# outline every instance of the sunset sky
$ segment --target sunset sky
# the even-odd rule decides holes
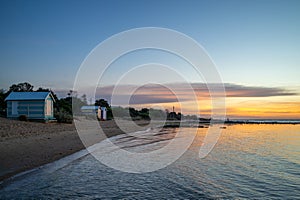
[[[57,1],[12,1],[0,1],[0,23],[1,27],[0,38],[0,64],[1,68],[0,79],[0,88],[7,89],[12,84],[22,82],[29,82],[37,88],[42,87],[51,88],[62,97],[72,88],[76,74],[85,57],[101,42],[113,35],[129,29],[143,27],[160,27],[172,29],[184,33],[198,42],[207,52],[215,64],[224,83],[227,97],[226,101],[228,118],[287,118],[300,119],[300,1],[259,0],[199,1],[90,1],[73,1],[69,0]],[[196,92],[201,106],[201,116],[210,114],[209,96],[201,79],[200,81],[183,61],[171,55],[155,51],[143,51],[129,55],[110,69],[99,86],[96,97],[109,98],[114,79],[117,74],[121,75],[133,65],[151,62],[160,62],[168,64],[184,74],[189,80]],[[131,102],[138,107],[148,106],[154,103],[162,105],[170,109],[174,105],[178,106],[175,98],[160,86],[150,86],[136,93],[136,99]],[[141,84],[142,77],[135,77],[122,86],[125,92],[130,85]],[[170,79],[165,83],[182,86],[176,79]],[[185,114],[200,114],[193,112],[193,108],[185,107]],[[181,94],[189,101],[190,94]],[[87,87],[87,95],[91,92]]]

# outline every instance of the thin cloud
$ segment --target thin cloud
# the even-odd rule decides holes
[[[293,96],[298,95],[297,93],[290,91],[286,89],[275,87],[255,87],[247,86],[232,84],[227,84],[225,85],[227,97],[263,97],[282,96]]]
[[[215,94],[222,92],[222,88],[220,84],[213,84],[207,85],[203,83],[193,83],[189,85],[185,83],[172,83],[164,85],[151,84],[139,87],[135,92],[130,98],[130,103],[134,104],[167,103],[178,102],[178,98],[181,101],[189,101],[193,100],[193,95],[196,94],[197,99],[210,99],[210,94],[208,88],[212,88],[215,92]],[[226,83],[224,84],[226,97],[234,98],[237,97],[262,97],[285,96],[295,96],[300,94],[283,88],[277,87],[257,87]],[[114,99],[120,99],[116,101],[121,103],[123,99],[128,99],[128,92],[137,86],[131,85],[119,85],[119,92],[114,94]],[[103,98],[111,99],[112,93],[115,86],[97,87],[96,97]],[[176,90],[170,91],[172,90],[168,88],[176,88]]]

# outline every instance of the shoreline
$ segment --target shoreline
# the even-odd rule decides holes
[[[38,167],[55,161],[70,155],[86,148],[85,145],[90,146],[103,140],[106,137],[102,134],[92,134],[87,137],[88,143],[84,145],[78,134],[74,124],[47,123],[35,122],[25,122],[16,120],[12,120],[0,117],[0,161],[1,159],[0,168],[0,181],[3,181],[12,177],[15,175]],[[113,119],[109,121],[99,121],[100,125],[107,138],[125,133],[120,129],[119,129]],[[141,130],[143,125],[147,124],[147,122],[141,121],[136,123],[140,125]],[[128,131],[134,131],[129,126]]]
[[[17,174],[30,170],[55,161],[75,153],[103,140],[103,139],[122,134],[124,134],[123,130],[120,129],[114,120],[99,122],[102,129],[106,136],[102,135],[95,130],[91,130],[90,134],[79,136],[74,124],[47,123],[35,122],[25,122],[16,120],[12,120],[0,117],[0,158],[1,162],[0,167],[0,181],[3,181],[12,177]],[[149,124],[149,121],[135,121],[139,129],[128,126],[128,121],[124,120],[122,125],[126,132],[132,132],[142,130]],[[224,125],[227,126],[241,124],[267,124],[265,123],[237,123],[239,122],[229,123],[224,122]],[[209,124],[205,124],[199,123],[198,126],[191,126],[195,128],[208,128]],[[168,128],[176,128],[177,122],[173,121]],[[300,124],[298,123],[266,123],[275,125],[286,124]],[[82,119],[83,123],[89,122],[87,120]],[[183,127],[191,127],[183,124]],[[84,145],[81,139],[84,139]],[[167,128],[169,126],[163,126]]]

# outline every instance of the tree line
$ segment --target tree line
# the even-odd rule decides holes
[[[80,97],[77,96],[76,92],[71,90],[68,92],[66,97],[59,99],[55,93],[51,89],[39,87],[37,90],[34,90],[34,86],[27,82],[23,82],[25,83],[20,83],[11,85],[7,91],[0,89],[0,115],[5,116],[6,114],[6,105],[5,98],[12,92],[51,92],[52,95],[55,101],[54,104],[54,116],[58,122],[72,123],[73,119],[73,114],[81,114],[81,107],[88,105],[86,95],[84,94]],[[107,119],[113,119],[114,117],[125,118],[129,118],[133,120],[148,120],[153,119],[162,120],[166,119],[169,120],[178,120],[187,119],[196,120],[199,118],[195,115],[189,115],[185,116],[180,113],[174,112],[174,107],[172,112],[157,109],[149,108],[143,108],[139,110],[132,107],[128,107],[124,108],[119,106],[117,107],[111,107],[108,102],[104,99],[97,99],[94,104],[95,106],[106,107],[107,111]]]

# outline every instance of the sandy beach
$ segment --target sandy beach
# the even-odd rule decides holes
[[[3,180],[16,174],[42,165],[56,160],[76,152],[85,148],[77,133],[74,124],[45,123],[35,122],[25,122],[16,120],[12,120],[0,117],[0,158],[1,162],[0,167],[0,180]],[[120,130],[113,120],[109,121],[101,121],[100,125],[107,137],[125,133],[121,130]],[[104,139],[105,138],[98,133],[88,141],[90,141],[88,145],[96,143]],[[139,124],[142,125],[147,122],[140,121]]]

